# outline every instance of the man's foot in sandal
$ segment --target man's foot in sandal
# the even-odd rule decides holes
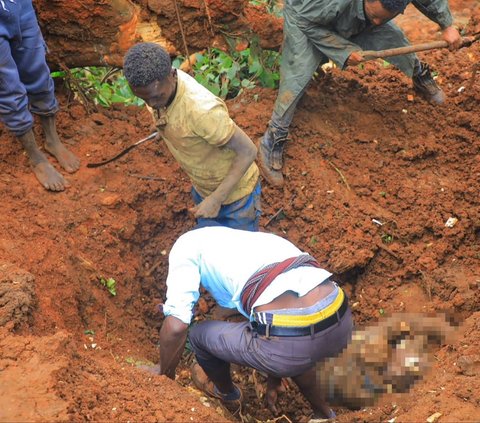
[[[241,405],[243,398],[242,391],[237,385],[233,384],[234,389],[228,393],[224,393],[220,392],[213,382],[208,377],[204,371],[198,363],[194,363],[191,367],[191,375],[194,385],[201,391],[213,398],[220,400],[227,410],[231,412],[234,415],[238,413],[241,409]]]

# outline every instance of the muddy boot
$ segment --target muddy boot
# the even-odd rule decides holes
[[[431,72],[429,65],[420,61],[415,67],[414,74],[412,78],[414,90],[422,97],[430,103],[434,105],[440,105],[444,103],[446,99],[445,93],[443,91],[437,84],[433,78]]]
[[[62,144],[57,133],[55,122],[55,115],[50,115],[48,116],[40,116],[41,123],[46,137],[45,150],[55,157],[59,163],[67,172],[72,173],[76,172],[80,166],[80,160]]]
[[[284,183],[284,179],[281,170],[283,166],[283,152],[288,133],[286,132],[281,132],[277,129],[272,128],[269,126],[260,141],[259,146],[259,164],[262,174],[269,184],[278,187],[282,187]]]
[[[34,138],[33,130],[29,130],[28,132],[18,137],[22,144],[28,156],[35,175],[39,181],[47,190],[54,191],[62,191],[69,186],[68,182],[64,179],[62,175],[56,171],[52,165],[48,161],[44,154],[39,149]]]

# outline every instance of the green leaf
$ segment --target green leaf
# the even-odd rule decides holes
[[[101,284],[106,287],[109,292],[112,296],[116,296],[117,292],[116,291],[116,283],[115,279],[111,278],[106,279],[102,277],[100,280]]]

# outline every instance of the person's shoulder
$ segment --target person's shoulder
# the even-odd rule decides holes
[[[207,112],[217,107],[224,108],[226,111],[226,106],[222,99],[221,99],[215,95],[189,75],[181,70],[177,70],[179,80],[184,84],[184,91],[185,101],[188,101],[189,106],[200,113]]]

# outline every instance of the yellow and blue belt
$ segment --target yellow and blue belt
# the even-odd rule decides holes
[[[272,324],[263,324],[256,321],[251,321],[252,329],[260,335],[271,336],[285,336],[283,337],[312,335],[315,333],[325,330],[338,322],[344,315],[348,307],[348,298],[340,288],[336,297],[333,302],[323,309],[315,313],[304,315],[273,314],[269,319]]]

